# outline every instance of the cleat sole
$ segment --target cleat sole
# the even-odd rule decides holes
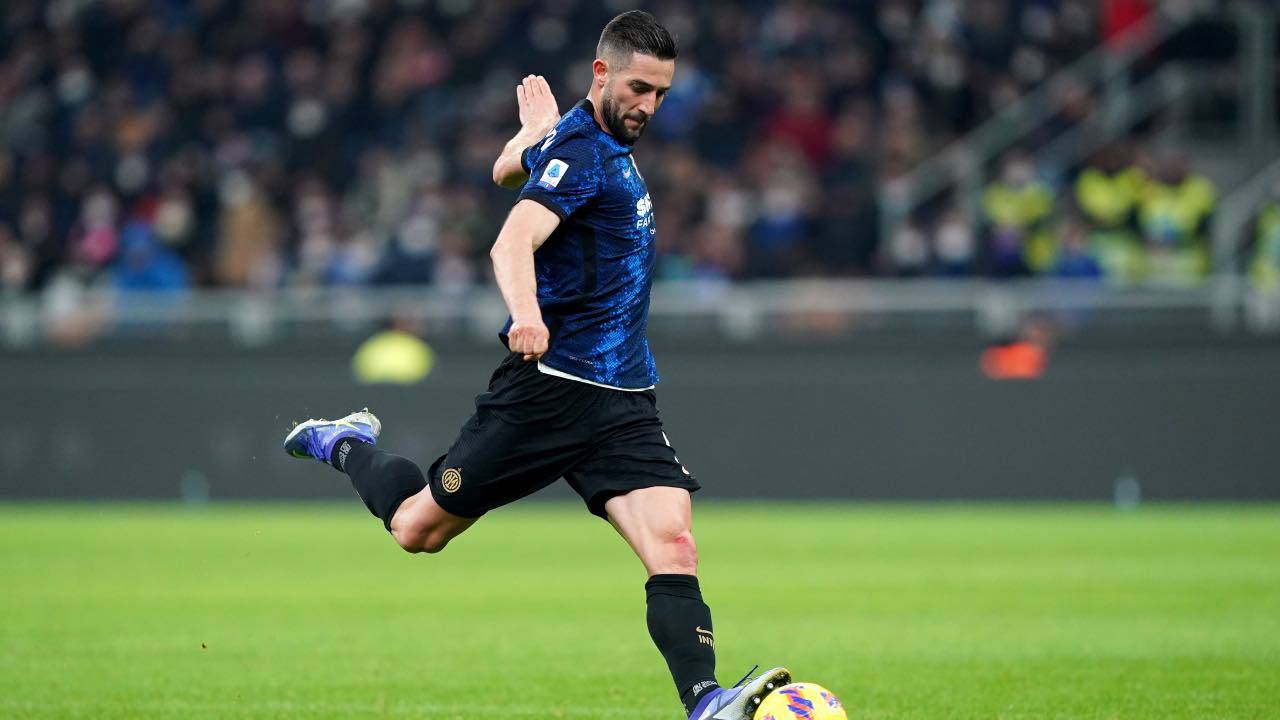
[[[791,673],[784,668],[776,668],[767,675],[768,678],[758,690],[748,696],[745,705],[745,713],[740,720],[752,720],[756,710],[767,696],[777,689],[791,683]]]

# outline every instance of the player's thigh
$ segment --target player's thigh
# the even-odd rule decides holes
[[[605,511],[609,521],[634,551],[650,575],[670,573],[695,574],[697,567],[697,553],[692,531],[690,492],[686,488],[665,486],[651,486],[630,491],[625,494],[614,496],[605,502]]]
[[[476,409],[446,453],[438,458],[427,471],[428,488],[435,503],[448,513],[465,518],[478,518],[490,510],[525,497],[555,482],[586,456],[590,449],[589,423],[571,421],[591,404],[582,385],[539,373],[534,364],[519,362],[492,384],[489,392],[477,397]]]
[[[604,519],[610,519],[605,505],[613,498],[627,495],[637,490],[659,487],[684,489],[686,495],[701,488],[695,478],[679,460],[658,418],[653,392],[635,393],[611,392],[608,411],[600,413],[602,429],[593,440],[590,453],[564,477],[585,502],[590,512]]]
[[[478,518],[490,510],[520,499],[556,482],[585,452],[582,444],[560,434],[508,423],[500,418],[490,416],[473,418],[447,453],[436,460],[427,473],[428,489],[436,505],[459,517]]]
[[[605,511],[608,520],[633,547],[652,541],[669,541],[692,530],[692,516],[690,494],[685,488],[655,486],[633,490],[625,494],[614,496],[605,502]]]
[[[610,424],[597,440],[589,457],[565,477],[583,499],[592,513],[607,519],[630,544],[651,574],[666,572],[693,572],[696,567],[696,552],[691,531],[691,509],[690,494],[700,488],[695,479],[679,461],[658,419],[653,392],[617,395],[610,412],[604,415]]]

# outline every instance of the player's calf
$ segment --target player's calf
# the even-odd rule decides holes
[[[435,553],[441,551],[451,539],[471,525],[475,521],[448,514],[434,502],[423,473],[417,464],[406,458],[377,449],[376,444],[381,428],[379,420],[366,409],[333,421],[312,419],[297,425],[285,438],[284,449],[293,457],[317,459],[348,475],[356,492],[373,515],[383,521],[384,526],[405,551]]]
[[[609,520],[633,549],[648,571],[649,579],[645,586],[647,607],[646,620],[650,636],[667,663],[678,693],[687,711],[692,711],[706,695],[719,689],[715,675],[715,643],[710,609],[703,600],[697,576],[697,551],[691,528],[691,507],[688,489],[658,486],[637,490],[611,498],[604,504]]]

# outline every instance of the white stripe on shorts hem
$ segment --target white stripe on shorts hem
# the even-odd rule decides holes
[[[654,389],[656,386],[652,385],[642,388],[625,388],[608,385],[590,380],[578,377],[557,369],[550,367],[539,361],[537,366],[540,372],[549,375],[579,382],[603,388],[627,392],[641,392]]]

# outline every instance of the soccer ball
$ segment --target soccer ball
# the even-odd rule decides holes
[[[828,690],[814,683],[793,683],[775,690],[767,696],[754,713],[754,720],[847,720],[847,715],[839,699]]]

